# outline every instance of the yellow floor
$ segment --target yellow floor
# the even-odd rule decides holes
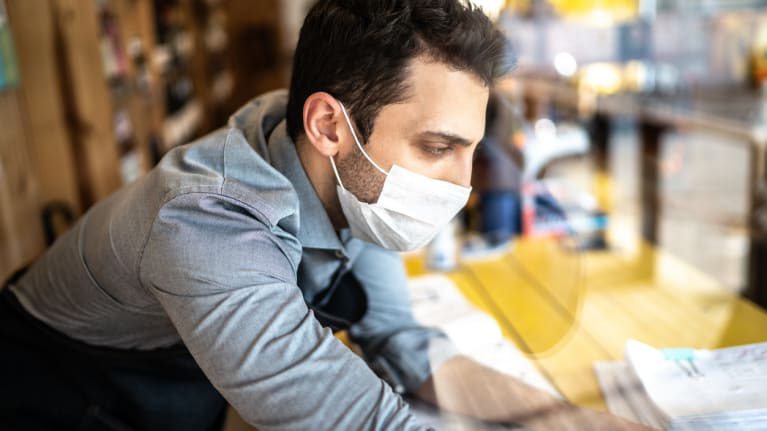
[[[767,313],[754,305],[729,293],[708,276],[664,252],[638,240],[630,247],[623,247],[616,251],[579,253],[568,251],[554,239],[525,239],[517,241],[507,254],[493,259],[463,263],[459,269],[449,274],[469,300],[495,317],[509,339],[516,343],[567,398],[576,404],[604,410],[605,405],[591,366],[595,360],[621,359],[626,340],[633,338],[659,347],[686,346],[713,348],[756,342],[767,341]],[[410,255],[405,260],[410,276],[427,273],[420,257]]]

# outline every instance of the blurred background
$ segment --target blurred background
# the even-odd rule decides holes
[[[487,134],[475,163],[474,195],[462,223],[488,247],[506,244],[518,237],[570,235],[578,249],[632,251],[648,243],[709,275],[722,288],[767,304],[767,155],[767,0],[488,0],[479,2],[506,35],[517,56],[518,68],[496,88],[488,113]],[[303,17],[313,0],[0,0],[0,279],[35,258],[93,204],[148,171],[168,150],[222,126],[235,109],[259,93],[288,86],[293,49]]]

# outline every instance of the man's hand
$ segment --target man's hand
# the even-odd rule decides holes
[[[577,407],[509,376],[484,366],[466,357],[458,356],[449,360],[436,370],[418,391],[417,395],[424,400],[433,404],[444,410],[486,421],[512,423],[520,424],[534,430],[621,430],[632,431],[648,430],[648,428],[609,414],[589,410]]]

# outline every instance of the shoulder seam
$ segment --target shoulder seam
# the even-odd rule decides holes
[[[226,156],[228,144],[232,133],[234,130],[234,128],[230,127],[227,132],[223,145],[222,154],[222,179],[221,184],[219,189],[219,193],[223,193],[225,185],[227,181],[227,160]]]
[[[297,266],[292,260],[276,235],[271,230],[272,226],[269,220],[259,209],[236,197],[221,193],[193,191],[188,191],[175,194],[164,201],[156,211],[153,218],[141,248],[137,264],[137,277],[139,285],[145,290],[149,291],[143,280],[142,271],[142,267],[144,259],[144,255],[158,218],[161,211],[166,205],[178,198],[193,194],[197,194],[212,195],[231,199],[251,209],[260,215],[263,219],[267,221],[264,225],[269,231],[270,236],[274,237],[272,241],[289,264],[293,273],[297,273]],[[295,281],[290,282],[295,283]]]

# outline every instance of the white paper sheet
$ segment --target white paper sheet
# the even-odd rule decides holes
[[[445,332],[460,352],[482,364],[506,374],[513,376],[530,385],[546,391],[558,397],[562,397],[550,383],[516,346],[503,336],[501,329],[493,318],[470,303],[449,278],[443,275],[429,275],[409,280],[409,289],[414,315],[417,321],[425,326],[436,327]]]

